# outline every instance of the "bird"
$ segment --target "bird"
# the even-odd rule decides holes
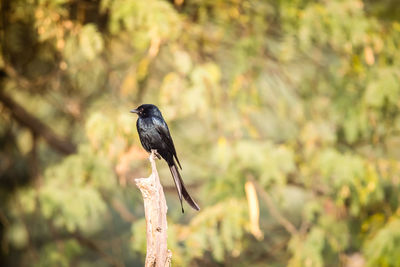
[[[143,147],[147,152],[151,153],[152,150],[156,150],[156,155],[162,157],[167,163],[173,178],[180,202],[182,211],[183,214],[184,210],[182,202],[183,197],[189,205],[194,209],[198,211],[201,209],[190,195],[187,190],[180,174],[178,168],[182,169],[181,165],[177,156],[176,150],[167,124],[164,119],[161,112],[157,106],[152,104],[143,104],[129,112],[136,113],[138,117],[136,125],[140,141]]]

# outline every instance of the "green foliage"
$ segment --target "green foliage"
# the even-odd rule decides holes
[[[0,236],[0,255],[7,266],[141,266],[145,255],[145,229],[142,201],[139,191],[128,182],[132,178],[148,176],[149,170],[147,155],[141,147],[135,128],[135,116],[128,111],[142,103],[153,103],[159,105],[170,127],[183,169],[182,175],[189,190],[202,208],[198,213],[189,210],[182,216],[168,168],[160,161],[158,165],[169,208],[169,245],[175,266],[352,266],[353,255],[357,255],[366,266],[397,266],[400,261],[399,240],[400,155],[399,151],[400,111],[399,97],[400,35],[399,10],[393,1],[347,0],[317,1],[301,0],[261,1],[226,1],[222,0],[168,1],[161,0],[139,1],[117,0],[87,1],[57,0],[7,0],[1,4],[0,57]],[[8,103],[10,97],[32,117],[18,118],[20,109]],[[61,151],[54,143],[78,148],[71,155]],[[36,127],[32,116],[50,128]],[[256,192],[248,189],[249,182],[255,186]],[[259,206],[250,201],[256,196]],[[256,234],[258,228],[265,238]]]
[[[81,248],[78,243],[74,240],[70,240],[63,243],[63,248],[61,252],[54,243],[46,246],[40,256],[39,261],[34,265],[40,267],[43,266],[54,266],[54,265],[66,267],[69,266],[69,259],[74,257],[80,254]]]
[[[399,241],[400,243],[400,220],[397,218],[392,218],[387,224],[386,226],[381,229],[366,243],[365,248],[365,255],[367,255],[368,261],[368,266],[396,266],[400,260]]]
[[[193,257],[201,259],[205,251],[211,251],[213,258],[219,262],[223,262],[226,253],[235,254],[240,253],[243,245],[241,241],[248,226],[248,221],[245,219],[247,215],[247,211],[246,203],[233,199],[228,199],[217,204],[209,208],[205,208],[202,215],[192,220],[186,231],[189,230],[185,241],[185,245],[190,251],[189,259]]]
[[[67,231],[73,232],[78,229],[85,232],[92,232],[101,228],[102,218],[106,210],[106,205],[101,196],[103,190],[110,190],[114,181],[112,172],[108,165],[107,161],[93,155],[93,151],[82,148],[77,155],[73,155],[64,160],[61,164],[47,169],[44,177],[45,181],[45,185],[40,188],[39,195],[39,199],[43,216],[48,219],[53,218],[55,226],[60,227],[65,227]]]
[[[304,242],[301,242],[298,237],[294,236],[289,244],[289,248],[292,250],[293,256],[289,262],[288,261],[288,266],[292,267],[299,266],[313,266],[320,267],[324,266],[323,264],[322,251],[324,247],[324,242],[325,237],[324,235],[324,231],[315,226],[309,234]]]

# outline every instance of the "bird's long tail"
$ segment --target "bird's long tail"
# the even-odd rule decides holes
[[[169,164],[169,167],[174,180],[175,185],[178,193],[181,205],[182,211],[183,214],[184,212],[182,201],[182,196],[191,207],[196,210],[199,211],[200,209],[196,202],[194,201],[187,191],[184,184],[177,167],[175,164]]]

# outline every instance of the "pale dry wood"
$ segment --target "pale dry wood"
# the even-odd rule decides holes
[[[250,230],[254,237],[258,240],[262,240],[263,238],[263,234],[260,228],[259,223],[260,210],[259,205],[258,199],[255,187],[253,182],[249,180],[245,182],[245,191],[248,202],[250,221]]]
[[[135,179],[135,183],[140,190],[144,201],[145,216],[146,222],[147,252],[146,256],[145,267],[166,267],[171,265],[172,253],[167,247],[167,205],[163,189],[161,185],[155,161],[157,151],[153,150],[149,157],[152,169],[151,175],[147,178],[141,178]]]

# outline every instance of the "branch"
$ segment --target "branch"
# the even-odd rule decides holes
[[[167,249],[167,220],[166,216],[167,212],[167,207],[164,192],[161,185],[157,169],[156,170],[155,155],[156,151],[153,149],[149,157],[152,169],[151,175],[147,178],[139,178],[134,180],[141,192],[144,200],[144,204],[146,224],[147,248],[145,267],[169,267],[171,264],[172,255],[171,251]]]
[[[259,223],[259,218],[260,212],[258,200],[255,187],[254,188],[254,184],[251,180],[247,180],[245,184],[245,190],[248,203],[250,220],[250,230],[254,237],[258,240],[262,240],[263,238],[263,234],[260,228]]]
[[[129,222],[134,222],[136,218],[129,210],[125,205],[124,203],[120,201],[116,198],[114,198],[111,200],[111,204],[114,209],[120,216],[124,221]]]
[[[29,128],[35,135],[43,137],[48,144],[55,149],[60,152],[67,155],[71,154],[76,152],[76,146],[67,140],[64,139],[55,134],[50,128],[38,119],[30,114],[21,106],[12,99],[5,95],[0,89],[0,102],[7,108],[8,108],[12,116],[21,124]]]
[[[260,190],[261,194],[264,199],[267,206],[272,216],[285,228],[287,232],[293,235],[297,235],[298,231],[294,225],[281,214],[274,204],[272,199],[268,193],[260,187],[258,183],[256,182],[255,182]]]

